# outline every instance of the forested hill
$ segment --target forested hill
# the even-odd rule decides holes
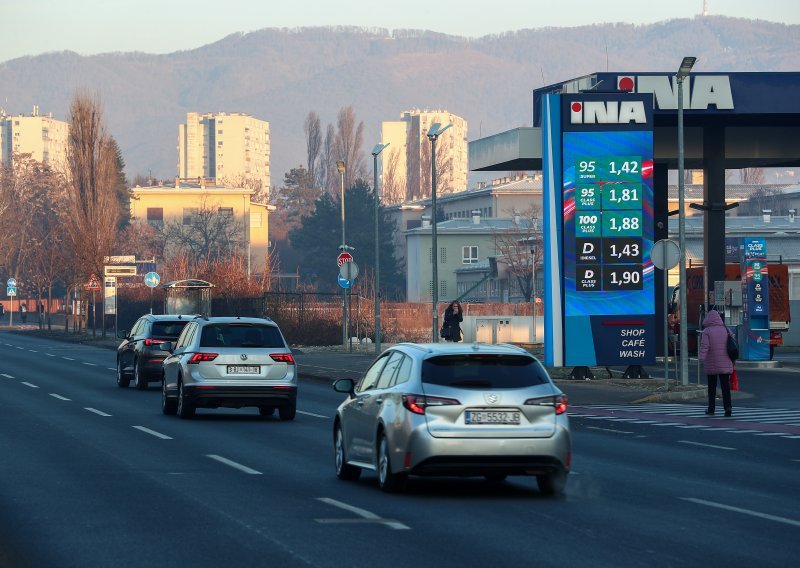
[[[139,174],[168,178],[177,175],[177,125],[185,120],[186,112],[244,112],[271,122],[272,184],[280,184],[287,169],[305,162],[304,119],[314,109],[325,124],[335,122],[337,110],[350,105],[365,125],[364,146],[367,150],[380,140],[380,121],[396,120],[402,111],[414,108],[443,108],[468,119],[470,140],[532,122],[532,89],[598,71],[674,71],[685,54],[699,57],[695,71],[800,71],[800,27],[729,17],[700,17],[677,19],[649,25],[607,24],[570,28],[541,28],[471,39],[424,31],[339,28],[267,29],[245,34],[235,34],[197,49],[161,55],[141,53],[112,53],[84,57],[71,52],[52,53],[0,62],[0,107],[10,114],[30,113],[34,105],[60,119],[66,119],[70,99],[77,89],[87,88],[98,93],[103,100],[109,129],[121,145],[129,177]],[[536,27],[533,10],[525,22]]]

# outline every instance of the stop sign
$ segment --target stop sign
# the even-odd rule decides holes
[[[353,262],[353,257],[350,253],[346,252],[343,252],[338,255],[337,260],[337,266],[340,267],[344,264],[348,262]]]

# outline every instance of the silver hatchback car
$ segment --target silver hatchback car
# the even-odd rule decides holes
[[[395,345],[379,356],[359,381],[340,379],[334,382],[334,390],[350,395],[338,408],[333,427],[333,439],[336,473],[340,479],[357,480],[363,469],[376,470],[381,488],[388,491],[402,490],[409,475],[484,476],[491,481],[501,481],[510,475],[535,475],[541,492],[552,494],[563,493],[570,467],[571,443],[566,396],[555,386],[541,363],[527,351],[511,345],[449,343],[443,344],[405,344]]]
[[[217,317],[211,318],[195,317],[185,328],[175,343],[162,343],[162,348],[170,353],[163,363],[162,410],[164,414],[177,414],[182,418],[191,418],[198,407],[212,408],[225,407],[231,408],[258,407],[262,416],[271,416],[277,407],[281,420],[294,420],[296,412],[297,375],[294,357],[276,323],[271,320],[259,318]]]

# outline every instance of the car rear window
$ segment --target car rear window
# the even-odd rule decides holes
[[[422,365],[422,383],[461,388],[490,389],[519,388],[545,384],[548,380],[545,369],[536,359],[523,355],[481,354],[439,355],[425,360]]]
[[[152,333],[154,337],[168,339],[177,339],[181,332],[188,322],[186,319],[182,321],[157,321],[153,323]]]
[[[201,347],[283,348],[285,344],[277,327],[266,325],[240,324],[214,324],[203,327],[200,343]]]

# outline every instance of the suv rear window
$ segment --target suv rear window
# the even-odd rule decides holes
[[[177,339],[181,332],[188,322],[186,319],[182,321],[157,321],[153,323],[152,331],[153,337],[168,339]]]
[[[469,354],[467,355],[444,355],[430,358],[423,361],[421,373],[423,383],[462,388],[490,389],[519,388],[549,383],[544,367],[536,359],[523,355]]]
[[[274,326],[245,324],[213,324],[203,327],[200,343],[200,347],[220,347],[285,348],[285,344],[278,328]]]

